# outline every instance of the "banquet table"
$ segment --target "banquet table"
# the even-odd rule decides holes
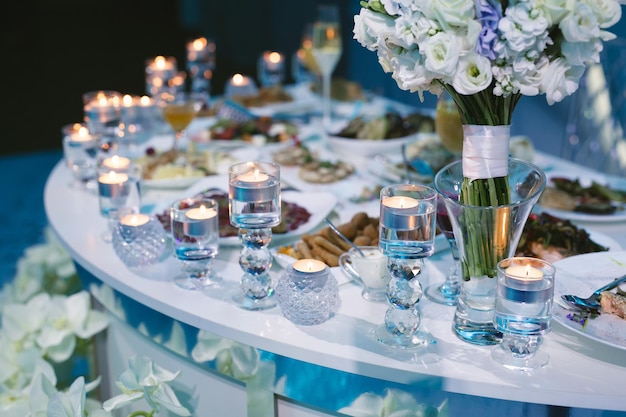
[[[458,339],[450,329],[455,307],[439,305],[423,297],[419,304],[422,315],[421,330],[429,333],[435,342],[419,350],[389,348],[376,341],[373,332],[383,321],[386,304],[369,302],[361,298],[361,289],[337,270],[332,270],[339,283],[340,306],[336,316],[317,326],[298,326],[286,319],[278,307],[261,311],[250,311],[239,308],[230,300],[242,274],[237,262],[240,246],[230,244],[222,247],[214,265],[225,281],[221,288],[203,291],[189,291],[176,287],[171,278],[180,268],[172,256],[151,267],[128,269],[101,236],[108,222],[99,214],[97,197],[94,192],[69,186],[72,174],[61,160],[50,173],[45,189],[45,208],[50,224],[75,261],[83,279],[110,315],[111,323],[99,360],[105,391],[115,395],[114,381],[123,369],[127,358],[135,351],[146,352],[158,359],[166,369],[183,369],[178,387],[200,415],[206,415],[200,410],[211,410],[218,415],[258,415],[315,416],[348,413],[358,397],[368,393],[382,398],[393,393],[408,393],[417,406],[433,411],[445,406],[450,415],[549,415],[553,407],[626,412],[626,347],[616,347],[589,338],[555,321],[542,347],[550,356],[549,365],[532,373],[507,370],[490,359],[491,347],[471,345]],[[239,375],[213,357],[200,359],[192,353],[200,334],[209,334],[230,347],[233,343],[252,348],[258,355],[261,370],[271,369],[269,377]],[[365,169],[368,160],[356,158],[359,184],[330,190],[337,200],[331,214],[339,224],[361,210],[377,217],[378,202],[353,203],[345,198],[345,190],[376,181]],[[438,249],[428,260],[423,286],[443,281],[452,259],[446,243],[439,242]],[[612,222],[576,221],[577,225],[609,237],[621,248],[626,248],[626,221]],[[534,162],[546,171],[572,172],[580,175],[588,171],[567,161],[536,151]],[[183,194],[184,189],[143,189],[146,210],[154,209]],[[282,268],[275,262],[271,272],[276,279]],[[259,149],[259,158],[271,157]]]

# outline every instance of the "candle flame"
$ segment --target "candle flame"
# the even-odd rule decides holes
[[[163,69],[164,67],[165,69],[166,61],[164,56],[156,56],[154,60],[155,66],[159,69]]]
[[[275,64],[279,63],[282,59],[282,57],[280,53],[276,52],[272,52],[269,54],[269,58],[268,58],[270,62]]]
[[[140,99],[140,104],[143,106],[148,106],[152,104],[152,99],[148,96],[142,96]]]
[[[133,103],[133,98],[131,95],[127,94],[123,96],[122,101],[123,105],[126,107],[128,107],[132,105]]]
[[[192,44],[194,50],[199,51],[203,50],[207,45],[207,39],[203,37],[202,37],[194,40]]]
[[[244,81],[243,75],[239,74],[235,74],[232,78],[232,81],[234,85],[239,85],[243,84],[243,79]]]
[[[329,27],[326,30],[326,35],[327,39],[331,40],[336,38],[335,28]]]
[[[77,133],[79,137],[87,137],[88,135],[88,130],[86,127],[82,126],[79,125],[78,131]]]

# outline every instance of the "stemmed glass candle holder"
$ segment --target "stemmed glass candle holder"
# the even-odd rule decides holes
[[[549,356],[545,351],[539,350],[544,335],[550,331],[550,324],[552,316],[555,268],[549,263],[540,259],[525,257],[506,258],[499,262],[497,268],[497,283],[494,322],[495,328],[503,333],[502,342],[492,350],[492,359],[510,369],[531,370],[545,366],[548,362]]]
[[[187,71],[189,75],[191,87],[191,91],[197,93],[202,94],[205,98],[205,104],[209,105],[212,76],[216,66],[216,45],[213,40],[203,37],[199,37],[187,43],[186,47],[187,55]]]
[[[240,254],[239,263],[244,273],[241,282],[241,292],[233,297],[234,301],[242,308],[252,310],[258,310],[270,308],[276,305],[271,277],[269,273],[272,263],[272,257],[268,247],[272,237],[272,228],[281,222],[280,170],[279,165],[271,162],[243,162],[231,166],[229,170],[229,207],[230,223],[235,227],[239,228],[239,237],[243,247]]]
[[[68,168],[71,170],[73,178],[72,186],[76,186],[80,188],[89,188],[89,184],[94,182],[96,175],[97,167],[98,140],[97,136],[90,134],[86,125],[82,123],[76,123],[68,125],[62,127],[64,157]]]
[[[97,91],[91,91],[83,94],[84,114],[85,121],[91,134],[111,137],[115,137],[120,127],[121,119],[121,112],[122,94],[116,91],[108,90],[101,90]]]
[[[423,292],[419,278],[424,266],[424,259],[432,255],[434,247],[437,195],[435,190],[427,186],[411,184],[398,184],[382,188],[380,195],[380,229],[379,248],[388,259],[387,264],[391,277],[386,292],[389,305],[385,315],[385,323],[377,329],[376,336],[379,341],[394,347],[409,348],[423,345],[428,342],[418,333],[421,319],[418,304]]]
[[[282,84],[285,77],[285,59],[281,53],[274,51],[265,51],[260,57],[257,64],[257,71],[260,84],[264,87],[270,87]]]
[[[155,97],[164,92],[170,91],[171,85],[174,80],[178,75],[177,62],[174,57],[157,56],[146,61],[145,73],[146,79],[146,93],[151,96]]]
[[[443,283],[439,283],[433,284],[426,288],[425,295],[432,301],[441,304],[452,306],[457,304],[459,295],[461,291],[461,286],[460,282],[461,276],[461,266],[459,253],[449,216],[443,200],[439,196],[437,206],[437,211],[436,222],[439,229],[443,234],[447,240],[451,251],[453,262]]]
[[[176,258],[180,261],[184,274],[174,278],[174,282],[183,289],[194,290],[218,285],[220,280],[212,268],[212,262],[219,251],[219,231],[218,208],[217,202],[213,199],[200,197],[179,199],[173,202],[170,208],[171,231],[174,244]]]

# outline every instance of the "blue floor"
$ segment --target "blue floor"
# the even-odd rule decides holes
[[[43,238],[42,231],[47,224],[47,220],[44,209],[43,194],[47,178],[52,169],[63,156],[60,150],[24,154],[6,155],[0,156],[0,178],[4,178],[4,183],[1,188],[2,196],[0,207],[0,260],[0,286],[14,277],[16,261],[22,256],[24,249],[33,244],[41,242]]]

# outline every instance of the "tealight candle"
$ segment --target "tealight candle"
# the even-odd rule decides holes
[[[123,189],[124,185],[128,182],[129,178],[128,174],[123,173],[119,173],[114,171],[109,171],[108,173],[104,173],[98,176],[98,186],[100,197],[114,198],[118,196],[123,193]]]
[[[523,282],[535,281],[543,279],[543,273],[540,269],[533,267],[529,264],[524,265],[526,266],[518,265],[514,265],[506,268],[505,272],[508,277],[519,280]]]
[[[278,164],[267,162],[243,162],[230,166],[229,171],[229,211],[231,224],[240,228],[251,228],[273,227],[280,223],[281,210],[280,189],[280,168]]]
[[[218,214],[215,209],[206,207],[205,205],[201,205],[201,206],[189,209],[184,212],[185,220],[183,223],[183,231],[186,235],[195,237],[200,236],[204,236],[210,233],[215,228],[213,223]]]
[[[127,170],[130,166],[131,162],[129,158],[117,155],[112,156],[104,159],[101,164],[103,168],[106,168],[112,171],[118,171],[116,172]]]
[[[254,81],[249,77],[238,73],[231,78],[226,85],[225,91],[224,93],[227,98],[230,98],[234,96],[251,96],[257,94],[258,90],[256,85]]]
[[[420,207],[418,200],[407,196],[392,196],[381,199],[381,222],[388,228],[407,230],[418,228],[419,224],[416,208]]]
[[[87,142],[93,140],[93,136],[89,134],[88,130],[85,126],[78,125],[78,130],[77,130],[69,135],[71,141],[76,142]]]
[[[254,169],[235,176],[231,181],[232,194],[234,199],[243,202],[253,202],[260,203],[272,200],[276,197],[279,187],[279,181],[275,178],[257,169]]]
[[[302,259],[293,263],[293,270],[304,273],[315,273],[320,272],[326,269],[327,265],[323,262],[315,259]]]
[[[274,71],[278,70],[283,59],[282,55],[278,52],[273,51],[271,52],[268,51],[263,54],[263,59],[265,63],[267,70]]]
[[[232,77],[231,84],[232,85],[236,87],[242,87],[247,85],[251,83],[249,77],[246,77],[241,74],[236,74]]]
[[[140,213],[135,213],[131,214],[124,215],[120,220],[120,224],[124,226],[131,227],[137,227],[142,226],[146,224],[150,221],[150,217],[148,215]]]

